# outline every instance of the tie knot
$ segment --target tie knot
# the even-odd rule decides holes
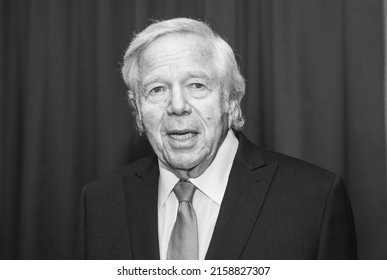
[[[196,190],[196,188],[191,182],[187,181],[179,181],[175,186],[173,190],[179,202],[186,201],[190,203],[192,203],[193,196]]]

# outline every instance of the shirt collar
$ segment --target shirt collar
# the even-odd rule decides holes
[[[198,177],[189,179],[198,189],[220,206],[227,184],[233,161],[238,148],[239,143],[233,131],[229,130],[227,135],[210,166],[205,171],[205,172]],[[164,205],[167,200],[170,193],[179,179],[175,174],[168,170],[166,166],[158,159],[160,174],[159,180],[158,205],[159,209]]]

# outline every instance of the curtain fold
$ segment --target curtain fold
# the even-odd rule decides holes
[[[120,62],[131,37],[149,24],[149,19],[161,19],[183,16],[205,20],[230,43],[236,53],[243,74],[247,81],[246,96],[242,106],[247,121],[243,132],[256,144],[306,160],[331,170],[343,176],[347,184],[354,210],[358,239],[359,257],[363,259],[387,259],[386,126],[385,116],[383,0],[261,0],[257,1],[217,0],[180,1],[176,0],[139,0],[123,1],[62,0],[10,1],[2,0],[0,4],[0,102],[0,259],[74,259],[78,200],[81,187],[92,179],[110,172],[151,152],[151,148],[144,137],[138,135],[126,99],[126,89],[120,76]]]

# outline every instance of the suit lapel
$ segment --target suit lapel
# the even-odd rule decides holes
[[[158,232],[158,211],[157,207],[158,203],[158,182],[159,172],[157,162],[157,158],[155,157],[150,165],[139,169],[133,175],[124,176],[124,186],[127,205],[128,228],[131,241],[133,259],[160,259],[159,253]]]
[[[239,135],[240,142],[237,154],[230,174],[228,183],[211,241],[207,252],[206,259],[239,259],[243,250],[256,223],[260,212],[265,200],[266,194],[269,189],[271,182],[277,168],[277,164],[266,165],[259,149],[247,140],[243,135]]]
[[[259,149],[247,140],[241,133],[239,137],[240,144],[233,165],[212,238],[207,252],[206,259],[239,259],[258,218],[273,177],[277,168],[277,164],[266,165]],[[133,259],[160,259],[158,237],[158,184],[159,172],[156,156],[151,162],[138,168],[136,172],[123,177],[124,188],[127,205],[128,230],[130,236]]]

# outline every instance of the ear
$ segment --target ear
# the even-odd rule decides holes
[[[229,99],[227,106],[228,122],[228,126],[229,130],[231,128],[233,123],[237,117],[236,114],[236,103],[235,99]]]
[[[132,90],[128,90],[128,100],[129,104],[132,108],[133,110],[137,110],[137,107],[135,95],[133,91]]]
[[[129,103],[132,108],[132,112],[135,119],[138,131],[140,134],[141,135],[142,134],[144,130],[142,121],[142,117],[141,112],[139,99],[135,97],[134,91],[130,90],[128,92],[128,99]]]

